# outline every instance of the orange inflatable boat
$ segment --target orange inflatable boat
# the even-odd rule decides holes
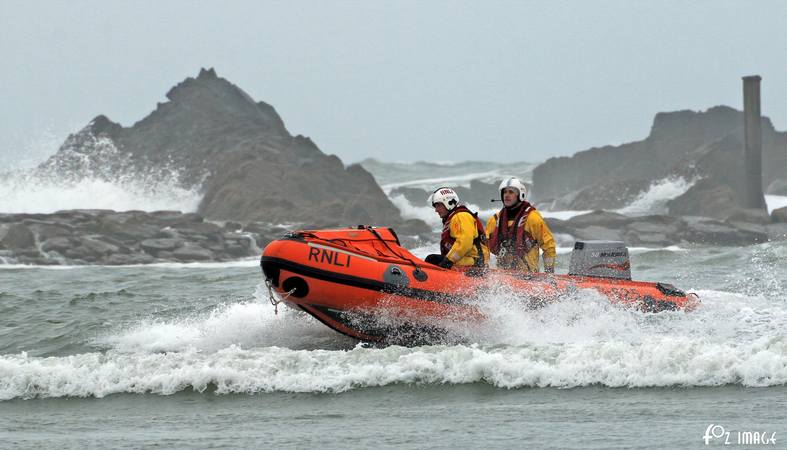
[[[261,260],[261,265],[272,303],[281,303],[306,312],[336,331],[364,341],[397,341],[414,339],[427,341],[440,338],[444,321],[467,321],[477,324],[484,320],[484,314],[478,306],[490,292],[504,287],[533,307],[564,298],[583,289],[592,289],[604,295],[612,302],[648,312],[671,310],[692,310],[698,303],[697,295],[685,293],[666,283],[630,281],[628,253],[623,244],[597,241],[577,242],[572,254],[570,275],[531,274],[490,268],[482,272],[449,270],[426,263],[401,246],[393,229],[360,226],[355,228],[293,232],[265,246]]]

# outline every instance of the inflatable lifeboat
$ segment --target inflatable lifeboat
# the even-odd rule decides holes
[[[502,287],[515,293],[532,307],[559,300],[584,289],[595,290],[614,303],[648,312],[694,309],[698,303],[696,295],[686,293],[667,283],[631,281],[628,251],[622,243],[598,241],[577,242],[572,253],[569,275],[534,274],[498,269],[456,271],[428,264],[402,247],[394,229],[361,226],[354,228],[293,232],[267,245],[263,251],[261,265],[272,304],[277,305],[282,302],[291,307],[304,311],[338,332],[365,341],[425,341],[440,340],[446,322],[469,322],[477,324],[485,319],[479,304],[489,293]]]

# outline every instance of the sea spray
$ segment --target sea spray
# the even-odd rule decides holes
[[[63,182],[59,180],[46,179],[19,178],[13,176],[0,179],[0,197],[2,201],[0,208],[4,213],[52,213],[58,211],[72,209],[109,209],[118,211],[137,210],[149,211],[164,210],[178,210],[184,212],[195,212],[202,195],[195,189],[182,188],[170,179],[153,182],[143,179],[123,179],[110,181],[96,178],[88,178],[73,182]]]
[[[621,214],[630,215],[665,214],[667,202],[683,194],[687,191],[696,183],[697,179],[687,180],[682,177],[677,177],[673,178],[667,178],[656,181],[651,184],[647,191],[643,192],[628,205],[616,211]]]
[[[31,357],[24,353],[0,356],[0,399],[41,397],[104,396],[116,393],[150,393],[167,395],[184,390],[214,390],[218,394],[270,392],[342,392],[359,388],[397,384],[452,384],[483,383],[502,388],[603,386],[620,387],[743,385],[747,386],[772,386],[787,383],[787,338],[781,330],[787,328],[787,307],[771,298],[699,289],[703,305],[693,313],[675,312],[651,314],[613,305],[589,290],[533,309],[502,288],[476,300],[490,322],[481,327],[472,324],[452,329],[474,343],[412,347],[367,347],[332,331],[302,313],[286,309],[275,315],[265,301],[263,288],[258,285],[255,302],[221,304],[201,313],[184,313],[168,319],[145,319],[114,329],[94,342],[104,351],[59,357]]]
[[[233,345],[214,352],[192,349],[179,352],[135,353],[116,352],[79,354],[66,357],[36,358],[21,354],[0,356],[0,399],[43,397],[100,397],[117,393],[150,393],[168,395],[187,389],[202,391],[213,385],[217,394],[271,392],[342,392],[358,388],[402,384],[451,384],[484,383],[503,388],[550,387],[566,388],[593,385],[616,387],[691,386],[716,386],[728,384],[747,386],[772,386],[787,383],[787,342],[785,338],[763,337],[747,343],[714,342],[661,336],[644,343],[612,341],[565,343],[533,343],[516,346],[486,346],[476,345],[432,346],[411,348],[392,346],[380,349],[357,346],[349,351],[295,350],[278,347],[246,349]]]

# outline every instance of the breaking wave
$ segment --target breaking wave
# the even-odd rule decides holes
[[[619,213],[629,215],[666,214],[666,202],[683,194],[695,184],[696,180],[688,181],[681,177],[677,178],[667,178],[654,182],[647,191],[643,192],[630,204],[616,211]]]
[[[787,196],[771,195],[764,195],[767,206],[768,213],[770,214],[776,209],[787,207]]]
[[[226,304],[209,312],[164,320],[146,320],[113,331],[93,342],[101,351],[58,357],[34,357],[23,353],[0,356],[0,399],[47,397],[99,397],[120,393],[149,393],[167,395],[186,390],[209,391],[219,394],[274,392],[338,392],[396,384],[448,384],[484,383],[501,388],[553,387],[568,388],[592,385],[623,387],[740,385],[745,386],[770,386],[787,384],[787,334],[787,308],[766,298],[715,291],[699,291],[704,304],[694,313],[672,312],[651,315],[616,307],[597,296],[586,293],[569,301],[556,303],[536,311],[528,310],[505,292],[484,299],[486,316],[496,325],[465,329],[468,338],[479,344],[373,348],[332,332],[315,320],[296,311],[285,310],[274,316],[271,306],[261,303]]]
[[[0,213],[52,213],[60,210],[75,209],[110,209],[118,211],[133,210],[153,211],[160,210],[177,210],[185,212],[195,212],[203,195],[195,188],[187,189],[182,187],[176,182],[177,176],[157,176],[125,175],[109,179],[99,176],[92,176],[76,180],[72,180],[57,176],[45,176],[36,171],[24,171],[0,176]]]
[[[92,123],[78,133],[67,138],[56,154],[34,168],[25,168],[20,160],[16,170],[0,174],[0,213],[51,213],[62,210],[75,209],[109,209],[117,211],[137,210],[150,211],[163,210],[196,211],[202,196],[198,186],[186,187],[179,183],[180,172],[167,164],[159,164],[145,169],[135,167],[131,156],[120,152],[112,139],[104,136],[94,136],[90,129]]]
[[[621,342],[571,345],[543,344],[501,348],[473,346],[368,349],[359,346],[349,351],[295,351],[283,348],[243,349],[235,345],[209,354],[195,350],[163,353],[91,353],[62,358],[31,358],[24,354],[1,357],[0,362],[0,399],[44,397],[100,397],[120,393],[148,393],[168,395],[189,389],[202,392],[213,387],[218,394],[271,392],[342,392],[360,388],[402,384],[451,384],[484,383],[503,388],[544,387],[568,388],[591,385],[617,387],[684,386],[715,386],[729,384],[752,386],[782,385],[787,381],[783,340],[762,339],[746,345],[707,343],[699,348],[688,340],[660,338],[650,342],[658,351],[644,349],[640,346]]]

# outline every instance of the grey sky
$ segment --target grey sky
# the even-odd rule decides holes
[[[787,2],[781,1],[540,1],[385,1],[287,1],[277,2],[237,1],[65,1],[41,2],[1,0],[0,5],[0,103],[0,169],[41,159],[54,152],[63,138],[101,112],[127,127],[148,114],[171,86],[206,66],[277,109],[292,133],[310,136],[322,150],[350,162],[370,156],[385,160],[542,160],[555,155],[567,155],[594,146],[626,142],[646,137],[655,112],[682,109],[703,109],[720,104],[741,108],[741,75],[762,74],[763,113],[771,117],[778,129],[787,130]]]

